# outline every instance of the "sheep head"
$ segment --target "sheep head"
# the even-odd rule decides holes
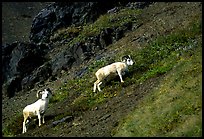
[[[48,89],[44,89],[44,91],[42,93],[42,99],[45,99],[52,95],[51,91],[48,87]]]
[[[127,55],[122,57],[122,62],[126,63],[128,65],[133,65],[134,63],[130,56],[131,55]]]
[[[50,89],[48,87],[46,90],[45,88],[42,92],[41,90],[37,91],[37,95],[36,93],[38,99],[39,95],[40,93],[42,95],[42,99],[44,99],[48,97],[50,95],[52,95],[52,93]]]

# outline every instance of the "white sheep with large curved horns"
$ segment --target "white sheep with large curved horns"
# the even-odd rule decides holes
[[[26,124],[29,117],[30,118],[34,116],[38,116],[39,122],[39,126],[41,126],[41,116],[42,118],[42,123],[45,123],[44,118],[45,111],[46,111],[48,106],[49,100],[49,99],[52,94],[51,90],[48,88],[49,89],[45,89],[42,91],[38,91],[37,94],[37,98],[40,93],[43,96],[34,103],[26,106],[23,110],[24,121],[23,122],[23,130],[22,134],[23,133],[27,132]]]
[[[94,83],[94,87],[93,92],[96,92],[96,86],[100,92],[101,91],[100,86],[102,84],[102,80],[106,78],[109,75],[113,73],[118,73],[118,74],[120,78],[121,82],[124,82],[122,78],[122,72],[127,71],[128,69],[128,65],[133,65],[134,62],[132,60],[130,56],[130,55],[126,56],[123,56],[122,58],[122,62],[116,62],[101,68],[95,73],[96,79],[97,77],[97,81]]]

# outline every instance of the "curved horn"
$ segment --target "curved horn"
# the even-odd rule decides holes
[[[39,96],[39,93],[43,92],[40,90],[38,90],[36,95],[38,99]]]
[[[127,59],[127,56],[123,56],[122,58],[122,62],[125,62],[123,61]]]

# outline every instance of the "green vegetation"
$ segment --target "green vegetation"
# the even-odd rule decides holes
[[[202,78],[202,58],[201,47],[195,51],[196,55],[190,56],[186,54],[186,55],[181,58],[175,66],[166,76],[158,87],[150,94],[144,98],[132,113],[128,115],[118,128],[118,130],[114,136],[176,136],[201,136],[202,134]]]
[[[54,33],[55,34],[50,37],[51,42],[52,41],[58,41],[62,39],[67,38],[67,39],[71,37],[77,36],[81,30],[81,28],[79,27],[74,27],[70,26],[72,27],[63,28],[58,30]]]
[[[126,81],[124,85],[126,87],[132,84],[138,85],[150,78],[167,73],[165,78],[158,88],[153,91],[143,99],[132,114],[129,114],[127,118],[122,122],[118,128],[118,131],[114,131],[115,136],[200,136],[202,127],[201,124],[201,78],[202,70],[201,61],[202,57],[201,48],[202,50],[201,44],[198,39],[199,35],[201,35],[201,22],[194,22],[189,24],[189,28],[182,29],[163,37],[158,38],[153,42],[149,43],[149,45],[139,51],[131,53],[137,64],[129,68],[133,77],[126,77]],[[105,102],[107,98],[116,97],[122,88],[122,86],[118,80],[111,80],[107,86],[103,89],[103,93],[92,94],[93,83],[96,79],[93,75],[98,68],[108,64],[108,59],[101,59],[93,62],[88,68],[88,72],[81,78],[76,79],[63,86],[59,93],[59,98],[64,99],[68,97],[68,94],[62,92],[64,89],[66,93],[71,87],[75,93],[81,92],[81,94],[72,104],[76,109],[85,110],[92,108],[94,105]],[[117,57],[122,54],[118,54],[114,56]]]
[[[94,36],[98,35],[101,31],[107,28],[114,28],[121,27],[126,24],[131,23],[132,23],[136,22],[137,16],[135,16],[141,13],[141,10],[136,9],[131,9],[125,8],[127,9],[123,9],[119,12],[117,14],[113,13],[102,15],[98,18],[94,24],[91,24],[84,26],[82,33],[85,36]]]
[[[22,132],[22,128],[16,128],[18,127],[22,127],[22,126],[23,120],[23,116],[21,112],[20,112],[15,115],[11,115],[13,116],[13,120],[9,121],[6,126],[6,128],[5,126],[2,130],[2,135],[5,136],[11,137],[15,136],[15,135],[20,133]],[[20,122],[18,121],[22,121],[22,122]]]
[[[142,99],[133,112],[126,117],[120,124],[117,129],[112,132],[114,136],[162,136],[190,136],[202,136],[202,47],[201,43],[198,43],[201,32],[201,23],[198,19],[198,22],[191,23],[188,28],[171,34],[165,37],[158,38],[157,40],[147,47],[143,49],[137,57],[140,69],[147,70],[139,80],[143,81],[154,76],[168,72],[165,77],[161,82],[159,86],[148,95]]]
[[[134,68],[140,71],[144,71],[146,72],[142,72],[142,75],[138,81],[142,82],[149,78],[162,74],[167,73],[165,72],[170,71],[184,53],[188,52],[190,54],[194,53],[194,51],[198,46],[199,45],[197,41],[195,41],[195,37],[201,34],[201,23],[196,20],[197,22],[194,22],[190,23],[189,28],[181,30],[179,30],[170,34],[166,36],[157,38],[154,42],[149,43],[149,45],[145,48],[140,51],[133,54],[133,59],[136,59],[135,63],[137,63]]]
[[[125,78],[125,83],[121,84],[118,79],[108,80],[107,83],[103,83],[106,87],[101,89],[104,91],[101,93],[93,93],[93,84],[96,79],[94,75],[97,69],[106,65],[111,61],[109,58],[94,61],[89,64],[87,71],[82,77],[71,80],[65,84],[61,84],[58,88],[50,102],[50,107],[53,107],[55,103],[60,102],[68,98],[73,94],[77,94],[76,99],[72,102],[70,107],[74,107],[75,111],[87,110],[93,108],[95,105],[103,103],[108,99],[119,95],[123,87],[126,87],[126,92],[131,91],[130,86],[132,85],[137,86],[151,78],[165,74],[165,77],[155,89],[141,99],[135,110],[122,120],[117,128],[113,132],[113,136],[202,136],[202,121],[201,117],[202,113],[202,50],[201,38],[202,33],[201,21],[197,18],[186,28],[177,30],[168,35],[159,37],[142,49],[135,51],[135,48],[129,48],[114,55],[113,61],[118,61],[114,59],[121,57],[124,54],[130,54],[137,64],[133,65],[129,70],[129,76]],[[59,31],[50,39],[54,41],[60,41],[61,38],[68,38],[72,35],[75,35],[74,39],[69,42],[68,46],[78,42],[84,41],[86,37],[98,35],[103,30],[107,28],[115,28],[131,22],[136,22],[136,18],[135,14],[140,14],[140,10],[123,9],[117,14],[110,14],[102,15],[97,21],[92,24],[85,25],[80,28],[70,27]],[[3,135],[12,136],[21,133],[20,129],[15,127],[22,127],[22,118],[22,114],[19,114],[16,118],[3,128]],[[70,114],[70,112],[65,112],[55,117],[54,120],[58,120]],[[55,126],[54,130],[57,131],[59,126]]]
[[[61,39],[68,38],[66,39],[70,38],[71,35],[75,37],[73,39],[69,41],[68,45],[70,46],[76,43],[82,42],[85,41],[86,38],[91,36],[95,36],[99,35],[102,30],[109,28],[116,28],[121,27],[126,24],[131,23],[135,23],[137,20],[136,15],[139,15],[141,12],[141,10],[135,9],[130,9],[127,8],[123,9],[119,12],[117,14],[113,13],[102,15],[93,23],[82,25],[84,26],[76,27],[71,27],[60,29],[54,33],[54,35],[49,38],[53,41],[60,41]]]

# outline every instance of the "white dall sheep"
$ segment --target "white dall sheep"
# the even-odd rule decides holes
[[[42,95],[41,99],[38,100],[34,103],[26,106],[23,110],[24,121],[23,122],[23,130],[22,134],[23,133],[27,132],[26,125],[26,123],[28,123],[27,119],[35,116],[38,116],[39,122],[39,126],[41,126],[41,116],[42,118],[42,123],[45,123],[44,118],[44,114],[48,106],[49,100],[49,99],[52,94],[51,90],[48,88],[49,89],[45,89],[42,91],[38,91],[37,94],[37,98],[40,93]]]
[[[124,82],[122,78],[122,72],[127,71],[128,69],[128,65],[133,65],[134,62],[132,60],[130,56],[131,55],[125,56],[122,58],[122,62],[116,62],[101,68],[95,73],[95,75],[97,79],[98,80],[94,83],[94,87],[93,92],[97,91],[96,90],[96,86],[100,92],[101,91],[100,86],[102,84],[102,80],[106,78],[109,75],[114,73],[118,73],[118,74],[120,78],[121,82]]]

